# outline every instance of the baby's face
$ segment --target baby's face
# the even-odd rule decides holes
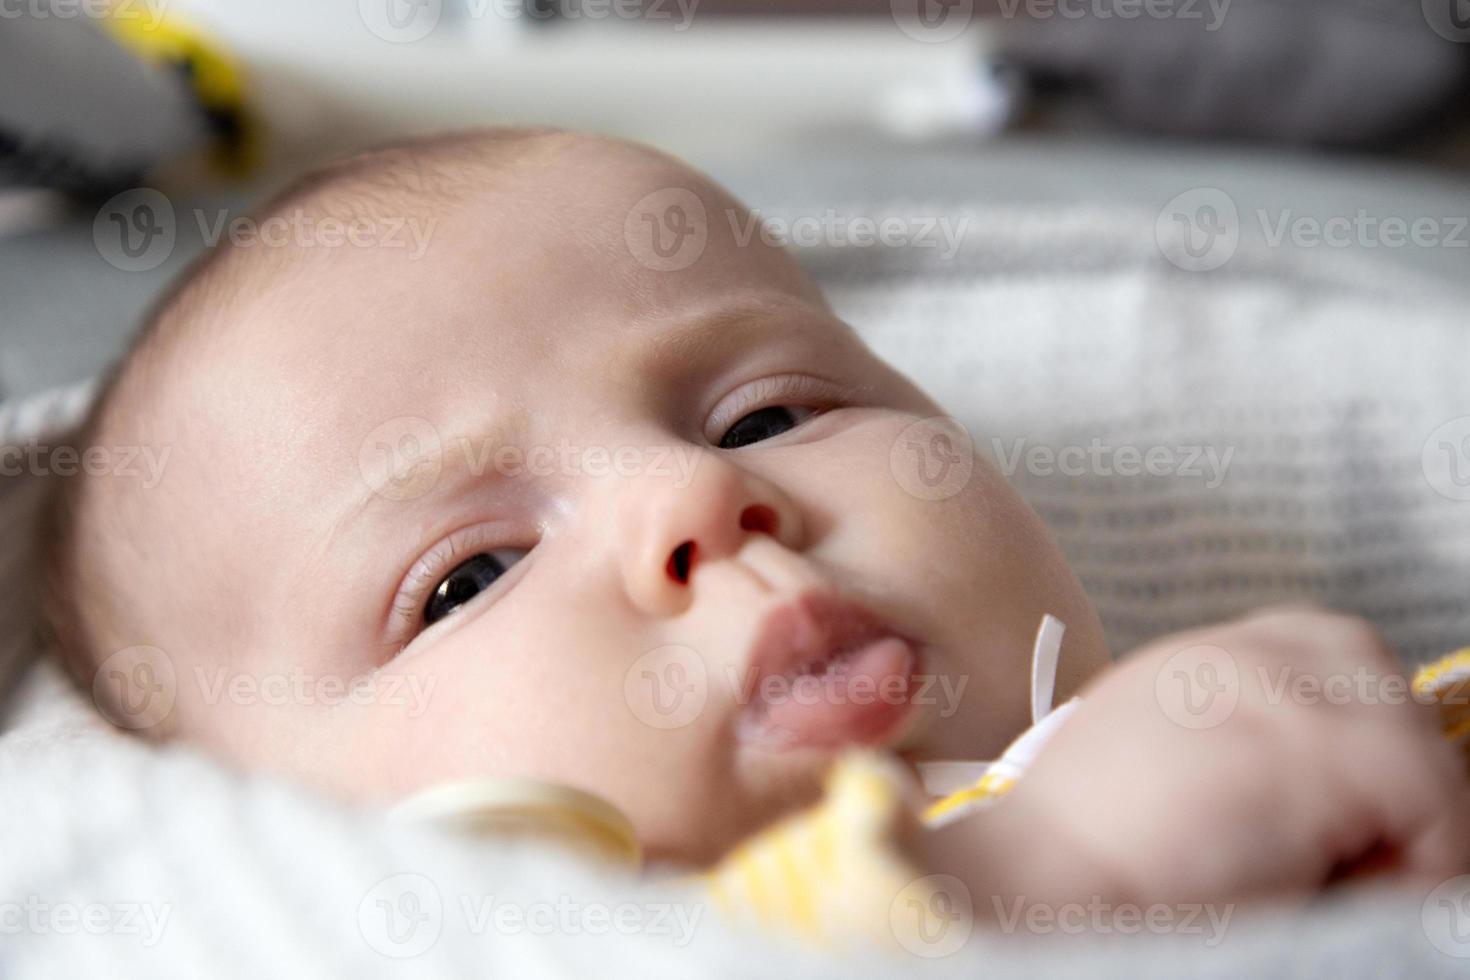
[[[883,745],[910,759],[987,757],[1027,724],[1027,657],[1040,616],[1051,611],[1067,622],[1063,695],[1105,658],[1095,617],[1038,521],[985,462],[933,493],[916,472],[933,432],[909,428],[940,409],[863,346],[786,254],[743,236],[746,213],[696,174],[638,150],[600,145],[549,155],[438,218],[422,258],[397,248],[302,249],[291,269],[231,308],[229,328],[156,396],[149,440],[174,447],[161,490],[145,502],[157,559],[128,573],[139,594],[178,596],[152,610],[157,632],[138,639],[166,650],[178,678],[177,729],[249,766],[293,774],[355,798],[390,801],[437,782],[479,776],[525,776],[567,784],[602,796],[629,815],[651,856],[700,862],[816,793],[824,766],[843,744]],[[706,211],[708,243],[686,268],[665,270],[639,246],[639,200],[668,187],[694,192]]]

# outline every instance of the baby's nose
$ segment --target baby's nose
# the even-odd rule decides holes
[[[772,484],[744,471],[713,451],[702,452],[687,482],[649,476],[636,477],[624,488],[620,511],[623,576],[629,596],[643,611],[667,615],[682,611],[690,601],[689,586],[700,566],[734,556],[749,535],[762,533],[793,546],[799,527],[795,506]]]

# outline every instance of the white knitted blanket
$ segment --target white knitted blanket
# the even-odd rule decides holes
[[[1312,598],[1367,614],[1411,658],[1470,640],[1461,542],[1470,541],[1470,406],[1461,377],[1470,360],[1463,295],[1338,261],[1292,266],[1246,254],[1210,275],[1183,273],[1160,257],[1151,213],[979,213],[954,259],[914,250],[840,249],[807,256],[841,311],[962,419],[979,450],[1007,468],[1058,534],[1097,603],[1118,651],[1163,632],[1285,598]],[[47,664],[27,670],[0,735],[0,977],[395,976],[703,976],[1278,977],[1463,976],[1470,961],[1447,954],[1435,908],[1401,896],[1266,918],[1237,911],[1220,942],[1197,932],[1057,944],[1058,925],[1007,936],[975,930],[963,947],[935,957],[823,956],[729,931],[697,894],[606,878],[536,850],[512,851],[441,838],[322,800],[297,787],[236,775],[186,749],[149,749],[104,727]],[[0,477],[2,668],[26,654],[30,557],[20,544],[31,525],[37,480]],[[76,411],[72,402],[0,410],[0,444],[42,431]]]
[[[1228,266],[1208,273],[1184,272],[1163,259],[1149,216],[1117,212],[1042,214],[1033,210],[981,214],[952,263],[921,252],[820,254],[815,264],[840,312],[859,325],[878,351],[918,380],[966,425],[977,449],[1004,468],[1052,528],[1099,609],[1116,653],[1156,636],[1272,601],[1309,600],[1360,613],[1375,622],[1405,657],[1416,661],[1470,642],[1470,322],[1470,291],[1389,271],[1358,256],[1260,254],[1243,246]]]

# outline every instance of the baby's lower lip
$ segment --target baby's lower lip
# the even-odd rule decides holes
[[[812,670],[792,676],[767,676],[761,680],[741,720],[741,737],[768,748],[834,748],[850,745],[878,745],[896,734],[911,711],[919,655],[907,640],[891,634],[875,639]]]

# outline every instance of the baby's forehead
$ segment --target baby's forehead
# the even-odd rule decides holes
[[[228,216],[197,279],[213,279],[215,298],[233,291],[250,295],[286,288],[306,277],[314,282],[334,272],[361,276],[406,262],[455,267],[456,252],[477,246],[483,250],[469,256],[480,274],[490,274],[489,263],[511,264],[518,256],[596,245],[611,265],[636,256],[623,233],[639,196],[701,198],[721,214],[739,208],[722,190],[680,162],[646,148],[600,137],[547,131],[513,139],[469,135],[379,151],[335,164],[303,177],[251,215]]]
[[[801,307],[823,313],[824,301],[789,256],[754,237],[737,240],[737,204],[721,190],[675,162],[632,147],[596,145],[523,156],[508,168],[411,161],[396,165],[388,185],[357,181],[288,198],[269,214],[311,218],[370,216],[384,237],[329,244],[293,240],[281,249],[262,242],[224,256],[214,286],[195,298],[197,329],[205,337],[178,372],[183,404],[193,403],[212,431],[233,431],[235,457],[281,455],[271,444],[326,439],[392,413],[451,416],[469,399],[495,392],[503,403],[542,405],[611,377],[638,383],[646,378],[650,341],[680,349],[683,325],[724,321],[725,332],[768,311]],[[665,193],[684,208],[705,210],[703,252],[685,264],[652,263],[638,248],[640,201]],[[830,330],[830,320],[786,315],[781,330]]]
[[[473,358],[515,370],[527,360],[555,358],[569,370],[582,361],[601,365],[644,326],[743,302],[731,294],[761,292],[822,307],[825,301],[788,255],[752,236],[739,240],[740,206],[716,186],[667,158],[615,144],[591,161],[564,152],[520,160],[512,173],[492,172],[472,180],[454,169],[429,191],[398,175],[391,192],[357,187],[335,190],[324,205],[310,198],[287,207],[308,229],[324,214],[371,219],[371,234],[337,244],[293,242],[288,248],[242,256],[227,292],[235,371],[257,369],[266,375],[305,372],[304,383],[352,380],[371,386],[416,373],[430,378],[453,362]],[[699,254],[671,264],[643,249],[641,211],[662,194],[674,201],[681,217],[698,208],[704,214]],[[352,379],[354,364],[373,375]]]

